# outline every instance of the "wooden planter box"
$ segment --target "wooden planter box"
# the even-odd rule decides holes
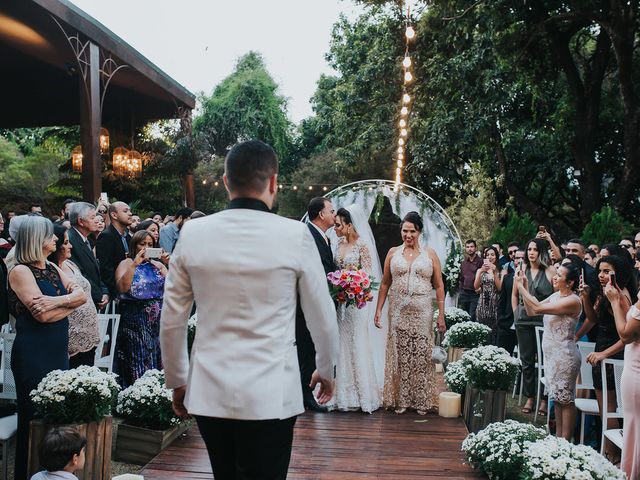
[[[492,423],[504,421],[506,410],[506,391],[486,390],[481,390],[467,386],[464,398],[464,405],[463,416],[469,432],[476,433]]]
[[[30,433],[28,463],[29,478],[36,473],[41,470],[39,454],[40,445],[46,433],[53,427],[70,426],[75,428],[88,439],[85,454],[86,459],[84,468],[74,473],[81,480],[111,480],[112,423],[112,416],[107,416],[100,421],[83,424],[57,425],[50,424],[41,419],[30,421]]]
[[[447,363],[452,363],[461,359],[463,354],[466,349],[464,348],[453,347],[449,347],[447,351]]]
[[[153,430],[129,425],[122,423],[117,426],[117,433],[114,457],[115,460],[134,464],[145,465],[183,433],[192,425],[191,422],[182,422],[177,425],[167,430]]]

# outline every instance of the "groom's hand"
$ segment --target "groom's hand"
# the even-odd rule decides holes
[[[333,380],[325,379],[320,376],[317,370],[315,370],[312,375],[311,380],[310,387],[313,391],[319,382],[320,386],[316,399],[318,403],[322,405],[328,402],[332,397],[334,392],[335,384]]]
[[[186,385],[173,389],[172,406],[173,410],[176,415],[181,418],[185,418],[189,416],[186,408],[184,405],[184,400],[186,392]]]

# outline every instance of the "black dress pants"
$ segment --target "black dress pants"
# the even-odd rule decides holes
[[[196,420],[201,434],[206,444],[215,480],[285,480],[287,476],[293,437],[293,431],[297,416],[281,420],[241,420],[196,416]]]
[[[305,318],[299,310],[296,317],[296,332],[295,330],[297,353],[300,372],[303,395],[307,395],[311,394],[311,389],[309,386],[312,375],[316,368],[315,359],[316,353],[314,344],[306,324]]]

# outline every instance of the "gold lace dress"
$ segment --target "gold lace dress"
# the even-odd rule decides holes
[[[387,408],[409,408],[424,411],[431,410],[437,407],[437,388],[435,374],[435,365],[431,359],[434,342],[432,293],[433,287],[431,281],[433,270],[432,260],[426,252],[421,251],[411,265],[403,256],[404,245],[397,249],[392,258],[390,265],[392,281],[388,296],[389,300],[389,330],[386,350],[385,377],[383,400],[383,406]]]

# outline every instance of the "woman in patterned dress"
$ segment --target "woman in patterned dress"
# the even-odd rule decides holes
[[[119,302],[121,316],[117,337],[114,369],[123,388],[130,386],[146,371],[152,369],[162,369],[162,365],[159,338],[160,318],[165,279],[167,271],[164,264],[146,257],[146,248],[153,248],[153,238],[148,231],[140,231],[135,233],[130,242],[130,257],[122,261],[116,271],[117,287],[120,293]]]
[[[336,376],[336,388],[334,397],[327,405],[328,409],[345,411],[360,410],[370,414],[381,406],[381,387],[375,367],[374,354],[375,342],[369,331],[374,329],[376,334],[381,333],[373,328],[374,304],[369,303],[362,309],[351,306],[338,305],[337,312],[340,345]],[[380,269],[377,255],[373,261],[371,249],[375,249],[375,245],[369,245],[365,238],[370,231],[366,214],[358,205],[351,205],[337,210],[335,222],[335,232],[339,239],[335,256],[335,263],[338,268],[362,268],[375,281],[374,261],[378,263],[376,269]]]
[[[554,401],[556,412],[556,436],[571,440],[575,426],[576,410],[575,404],[576,388],[576,380],[580,369],[581,357],[574,338],[577,324],[582,310],[581,300],[577,294],[581,269],[572,263],[567,263],[559,267],[553,278],[553,288],[557,291],[543,301],[539,301],[527,290],[527,278],[521,273],[516,276],[515,284],[523,301],[528,315],[533,316],[543,314],[544,332],[542,343],[547,394],[550,400]]]
[[[96,348],[100,342],[98,326],[98,317],[96,308],[91,297],[91,286],[89,282],[82,274],[79,268],[70,260],[72,246],[69,240],[67,230],[64,226],[55,224],[54,233],[57,238],[56,251],[49,256],[49,261],[54,263],[71,279],[82,288],[87,296],[87,301],[68,315],[69,325],[69,368],[76,368],[82,365],[94,366]]]
[[[403,244],[390,250],[385,261],[383,278],[381,283],[375,318],[376,327],[382,327],[382,310],[387,297],[389,297],[389,331],[387,339],[383,406],[400,414],[412,408],[422,415],[437,407],[437,387],[432,353],[434,342],[432,292],[435,287],[440,312],[437,321],[438,330],[444,334],[446,330],[444,319],[444,304],[445,296],[439,259],[432,248],[420,246],[418,240],[423,228],[423,221],[416,212],[409,212],[401,222],[401,233]]]
[[[495,247],[491,246],[484,249],[483,254],[484,262],[482,267],[477,270],[474,285],[476,291],[480,290],[480,296],[476,311],[476,320],[492,329],[488,343],[492,345],[497,345],[497,308],[498,298],[502,285],[501,273],[498,263],[499,254]]]

